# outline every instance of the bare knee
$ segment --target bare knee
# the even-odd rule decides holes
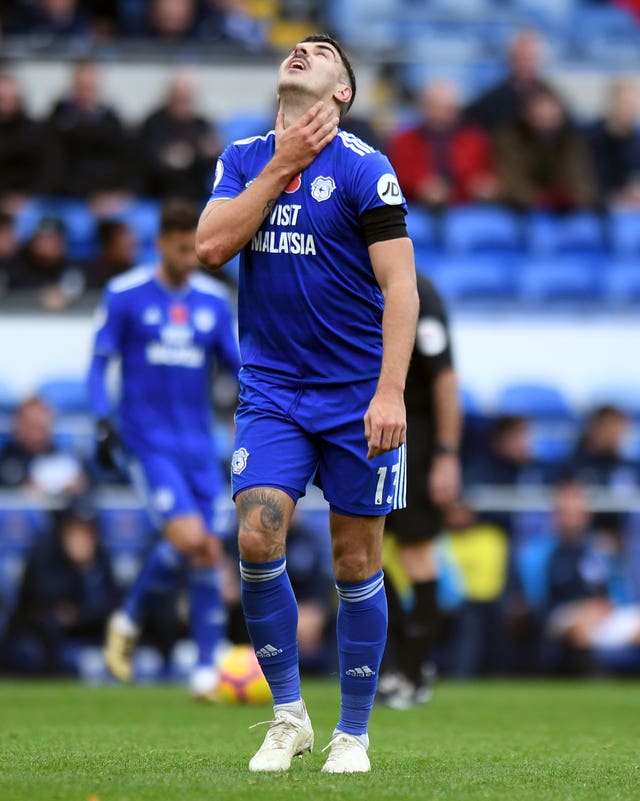
[[[253,562],[267,562],[281,558],[285,553],[287,529],[293,508],[293,501],[285,492],[270,488],[252,488],[239,494],[236,499],[239,528],[238,538],[240,555],[243,559]]]
[[[337,581],[356,582],[365,581],[381,569],[382,539],[384,527],[384,518],[360,518],[344,516],[333,512],[331,518],[332,550],[334,573]]]
[[[335,577],[338,581],[355,582],[364,581],[376,572],[371,566],[366,553],[361,548],[356,552],[351,549],[338,550],[334,546],[333,553],[333,561]]]
[[[201,567],[211,566],[217,563],[219,559],[220,544],[217,538],[208,535],[201,519],[195,515],[190,515],[171,520],[165,525],[164,533],[167,539],[183,554],[191,561]]]

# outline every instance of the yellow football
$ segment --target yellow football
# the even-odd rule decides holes
[[[243,644],[232,647],[222,660],[220,667],[219,696],[224,703],[261,705],[271,703],[272,697],[270,689],[260,667],[252,646]]]

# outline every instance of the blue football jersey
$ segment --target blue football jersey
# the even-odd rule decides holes
[[[238,310],[242,364],[253,371],[267,372],[272,379],[290,385],[341,384],[378,377],[381,365],[383,296],[375,277],[359,220],[363,212],[386,204],[406,207],[394,171],[386,157],[351,134],[342,130],[305,170],[290,182],[261,226],[241,253]],[[218,161],[211,200],[236,198],[258,175],[275,153],[275,132],[237,141],[228,146]]]
[[[183,457],[209,456],[212,436],[212,368],[216,358],[231,372],[237,374],[240,366],[234,320],[225,289],[219,282],[201,274],[192,275],[184,289],[173,291],[160,282],[154,268],[137,268],[113,279],[107,286],[99,316],[94,352],[97,356],[120,357],[121,387],[119,407],[120,434],[126,447],[135,452],[154,450]]]

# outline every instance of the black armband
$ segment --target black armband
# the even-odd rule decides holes
[[[403,207],[384,205],[366,211],[360,216],[360,221],[367,247],[377,242],[408,237],[405,219],[406,212]]]

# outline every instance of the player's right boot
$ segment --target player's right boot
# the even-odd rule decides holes
[[[137,627],[121,612],[117,611],[110,616],[107,625],[107,630],[103,654],[106,665],[111,674],[120,681],[127,683],[131,682],[133,678],[133,666],[132,659],[138,636]]]
[[[285,709],[274,708],[274,720],[263,722],[269,724],[269,729],[261,746],[249,763],[249,770],[258,772],[289,770],[293,757],[312,750],[314,742],[314,733],[306,708],[303,703],[303,713],[300,717]],[[259,723],[254,726],[262,725]]]

